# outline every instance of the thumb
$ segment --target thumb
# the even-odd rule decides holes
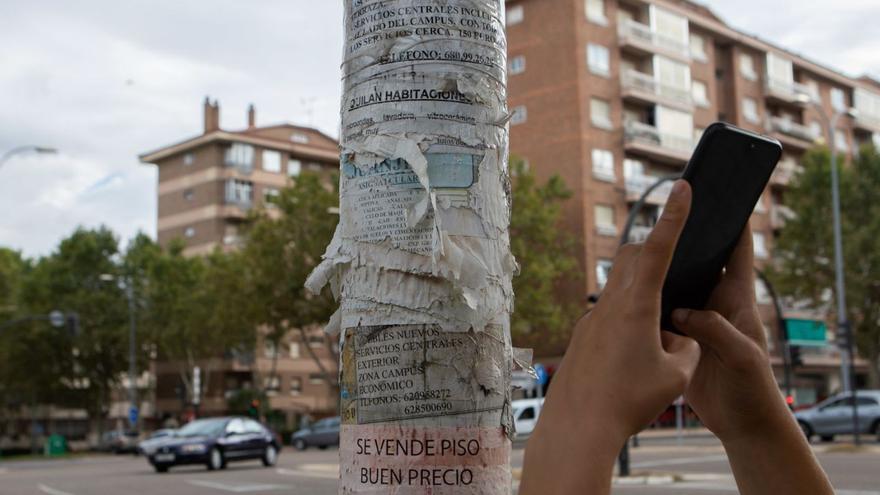
[[[673,322],[678,329],[704,346],[709,348],[723,360],[727,358],[734,358],[753,351],[753,346],[750,345],[750,340],[721,315],[714,311],[703,311],[687,309],[676,309],[672,315]]]
[[[698,342],[689,337],[679,335],[666,331],[661,331],[661,340],[662,346],[673,365],[687,377],[688,381],[695,371],[699,362],[701,354],[701,350]]]

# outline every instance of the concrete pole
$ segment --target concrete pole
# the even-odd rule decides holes
[[[509,247],[510,190],[507,169],[506,47],[503,0],[346,0],[341,125],[340,224],[322,262],[305,284],[314,292],[329,283],[341,305],[327,329],[340,335],[341,436],[339,493],[456,494],[509,494],[511,490],[510,455],[512,429],[510,375],[515,362],[527,368],[525,354],[511,349],[509,318],[513,303],[511,277],[517,268]]]

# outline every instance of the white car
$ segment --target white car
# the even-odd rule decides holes
[[[514,400],[512,403],[513,414],[515,429],[515,435],[517,438],[528,437],[533,431],[537,423],[544,401],[543,397],[539,399],[530,399]]]

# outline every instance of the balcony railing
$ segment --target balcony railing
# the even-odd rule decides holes
[[[857,126],[862,128],[867,129],[874,131],[880,131],[880,116],[872,115],[863,111],[858,111],[855,116],[855,122]]]
[[[648,237],[653,229],[652,227],[642,226],[633,226],[630,231],[629,242],[634,243],[641,243],[645,241]]]
[[[623,88],[649,94],[654,96],[672,101],[684,105],[692,105],[691,93],[686,89],[662,84],[655,80],[654,76],[631,69],[622,73],[621,77]]]
[[[625,177],[625,188],[628,201],[635,201],[643,195],[645,191],[657,182],[661,178],[653,176],[637,174]],[[673,185],[672,181],[666,181],[652,191],[652,192],[646,199],[647,202],[653,204],[664,204],[669,195]]]
[[[784,161],[780,161],[773,173],[771,177],[771,183],[782,185],[786,185],[789,184],[793,177],[802,170],[802,167],[795,162],[790,160],[786,160]]]
[[[650,26],[628,19],[626,20],[621,20],[618,25],[618,33],[622,41],[626,41],[644,44],[666,51],[672,52],[685,58],[689,58],[690,54],[689,46],[685,43],[668,36],[653,31]]]
[[[786,81],[772,78],[768,78],[765,83],[765,88],[770,95],[792,102],[797,102],[806,97],[812,100],[816,99],[817,95],[815,95],[813,90],[808,86],[801,83],[790,81]]]
[[[655,127],[648,124],[636,121],[627,121],[624,126],[625,141],[628,143],[637,143],[657,146],[678,153],[689,154],[693,149],[693,142],[692,138],[662,133]]]
[[[784,205],[774,205],[771,211],[771,227],[775,229],[781,229],[787,221],[793,219],[795,215],[794,211],[790,208]]]
[[[792,121],[792,120],[779,117],[768,117],[767,128],[772,132],[778,132],[810,143],[811,144],[816,141],[819,137],[815,131],[809,127]]]

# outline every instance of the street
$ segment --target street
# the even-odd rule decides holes
[[[286,447],[275,468],[265,468],[257,461],[230,465],[225,471],[210,472],[201,467],[180,467],[162,475],[156,474],[143,458],[131,456],[85,456],[72,459],[0,462],[0,495],[87,495],[148,494],[204,495],[230,493],[336,494],[337,453],[334,449],[298,452]],[[647,494],[651,495],[737,493],[722,447],[714,439],[705,435],[687,436],[680,446],[672,436],[643,438],[640,447],[632,449],[633,479],[615,481],[614,494],[629,495]],[[872,438],[862,452],[854,453],[851,448],[841,444],[813,444],[818,456],[840,495],[880,495],[880,475],[876,472],[880,461],[880,445]],[[523,444],[516,444],[512,461],[514,468],[522,466]]]

